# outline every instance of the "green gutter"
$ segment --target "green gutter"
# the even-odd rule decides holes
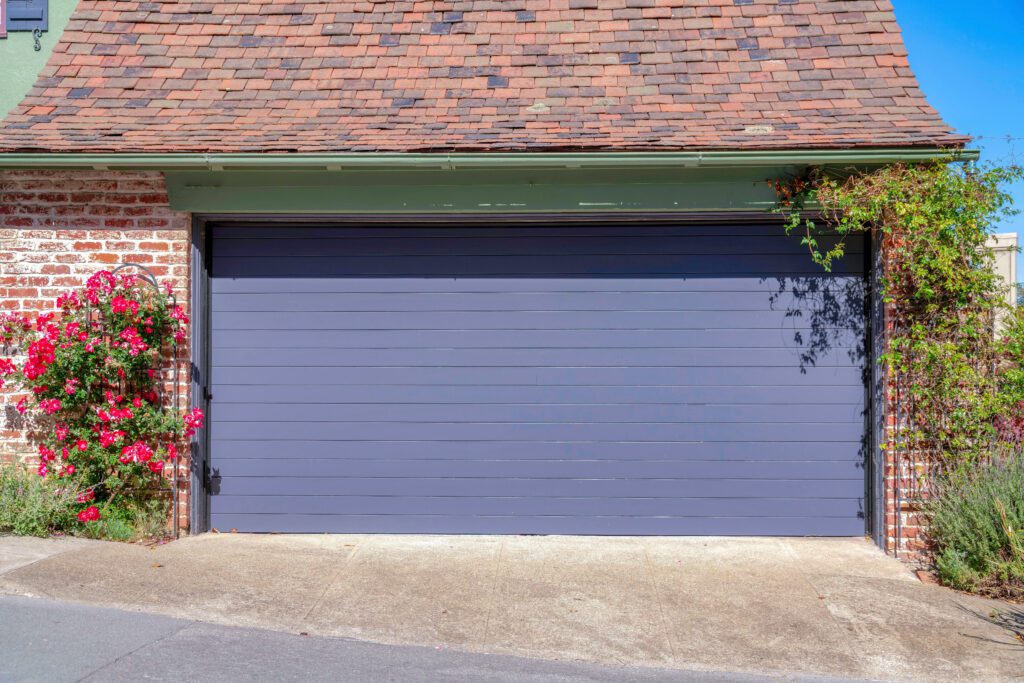
[[[277,153],[227,154],[96,154],[74,153],[0,153],[0,169],[202,170],[212,171],[231,170],[458,170],[491,169],[513,170],[581,168],[595,169],[646,168],[727,168],[799,165],[803,166],[876,165],[899,162],[919,162],[943,159],[969,161],[979,159],[978,150],[953,150],[933,148],[891,148],[831,150],[649,152],[498,153],[335,153],[323,154]]]

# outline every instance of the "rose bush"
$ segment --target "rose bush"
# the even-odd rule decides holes
[[[198,409],[180,416],[171,404],[166,385],[175,379],[169,375],[177,343],[184,342],[188,317],[167,292],[160,290],[149,281],[134,275],[101,271],[90,278],[83,289],[65,292],[56,299],[57,312],[31,316],[13,312],[0,316],[0,337],[5,353],[0,359],[0,388],[6,383],[23,392],[15,407],[30,424],[39,455],[38,476],[69,481],[80,491],[78,519],[83,525],[95,524],[109,512],[121,514],[139,508],[165,484],[164,471],[171,468],[182,446],[202,424],[203,416]]]

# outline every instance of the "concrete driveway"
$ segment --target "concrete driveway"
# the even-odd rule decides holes
[[[108,543],[77,545],[0,574],[0,591],[135,610],[235,626],[550,659],[712,671],[811,675],[889,680],[1024,680],[1024,645],[1011,628],[1021,616],[1005,604],[965,596],[918,582],[908,569],[861,539],[587,538],[579,537],[273,536],[221,534],[189,538],[157,548]]]

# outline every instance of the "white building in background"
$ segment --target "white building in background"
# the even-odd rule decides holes
[[[995,267],[997,272],[1009,286],[1007,293],[1008,302],[1012,305],[1016,305],[1017,291],[1017,269],[1018,237],[1017,233],[999,233],[992,235],[989,241],[989,246],[995,251]]]

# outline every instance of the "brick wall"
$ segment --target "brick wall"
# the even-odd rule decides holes
[[[44,311],[53,309],[56,296],[64,289],[81,286],[94,272],[124,263],[145,265],[162,281],[172,282],[179,303],[188,310],[190,215],[169,209],[163,174],[148,172],[50,171],[0,171],[0,310]],[[28,441],[9,391],[0,390],[0,461],[31,460],[36,453]],[[178,462],[178,475],[183,487],[178,502],[181,526],[188,525],[187,487],[188,462]],[[188,362],[182,364],[182,398],[188,402]],[[189,349],[181,349],[182,358],[188,359]]]

